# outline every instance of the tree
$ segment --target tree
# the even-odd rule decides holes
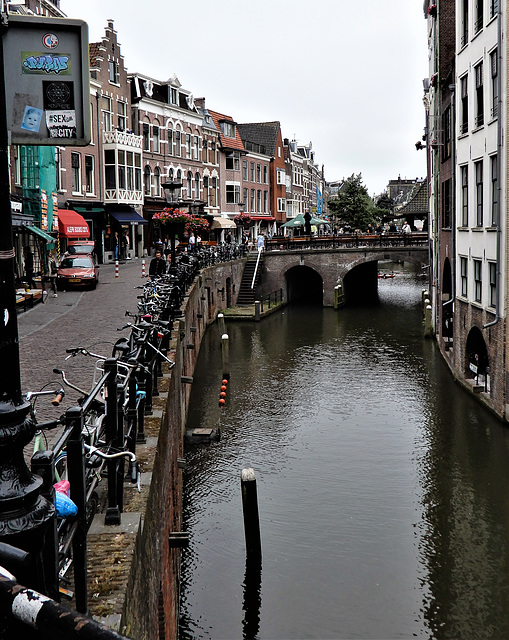
[[[363,184],[360,172],[358,175],[353,174],[341,183],[337,198],[331,198],[328,203],[329,215],[334,218],[335,222],[344,226],[349,226],[353,229],[359,229],[364,230],[370,225],[374,226],[377,224],[375,208],[366,188]]]

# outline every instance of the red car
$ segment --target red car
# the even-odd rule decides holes
[[[91,255],[77,255],[75,256],[68,256],[63,258],[57,270],[57,275],[56,282],[58,291],[72,287],[88,287],[92,289],[96,288],[99,278],[99,272]]]

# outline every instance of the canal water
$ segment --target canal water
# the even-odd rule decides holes
[[[205,335],[193,387],[188,427],[221,426],[222,440],[209,445],[189,446],[186,452],[184,529],[190,532],[190,544],[183,557],[180,639],[406,639],[412,638],[496,640],[509,637],[509,431],[454,383],[433,342],[422,338],[421,290],[427,285],[418,274],[399,265],[395,279],[379,280],[379,304],[340,310],[291,306],[259,323],[229,323],[231,376],[225,409],[217,408],[221,374],[220,335],[214,326]],[[261,569],[246,564],[240,481],[241,470],[251,466],[256,472],[263,558]]]

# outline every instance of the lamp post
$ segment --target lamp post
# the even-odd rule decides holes
[[[170,181],[160,184],[165,192],[165,199],[167,203],[171,206],[178,208],[179,202],[179,198],[176,198],[175,195],[176,190],[182,188],[182,182],[171,180]],[[173,270],[175,267],[175,229],[171,229],[171,224],[170,227],[170,241],[171,263],[170,269]]]

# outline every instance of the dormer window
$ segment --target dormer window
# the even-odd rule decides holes
[[[172,87],[170,87],[170,104],[177,105],[178,105],[178,91],[176,88]]]
[[[221,130],[223,135],[230,138],[235,138],[236,136],[236,132],[235,123],[228,121],[222,121],[220,124]]]

